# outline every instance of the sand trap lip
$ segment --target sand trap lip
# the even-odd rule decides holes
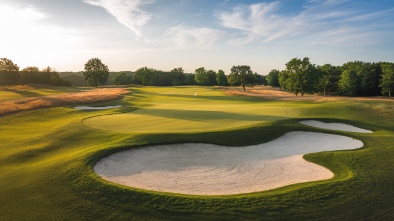
[[[332,130],[346,131],[349,132],[368,133],[372,133],[372,131],[356,127],[348,124],[338,123],[325,123],[320,121],[312,120],[302,120],[304,121],[300,121],[299,123],[310,126],[320,128]]]
[[[95,172],[104,179],[109,181],[127,186],[148,190],[196,195],[227,195],[256,192],[298,183],[328,179],[333,178],[333,173],[327,168],[305,161],[302,156],[308,153],[361,148],[364,144],[358,140],[344,136],[311,132],[290,132],[277,139],[263,144],[244,147],[228,147],[209,144],[201,144],[195,143],[153,146],[133,149],[113,154],[99,161],[94,167]]]
[[[81,110],[103,110],[110,109],[119,108],[122,106],[120,105],[116,105],[114,106],[105,106],[101,107],[85,106],[78,106],[74,107],[74,109]]]

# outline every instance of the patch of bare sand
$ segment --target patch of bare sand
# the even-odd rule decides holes
[[[89,91],[74,93],[67,93],[58,95],[54,95],[41,97],[37,97],[23,98],[15,100],[9,101],[0,102],[0,115],[3,115],[13,113],[41,108],[55,107],[81,103],[92,103],[119,99],[124,94],[130,92],[126,89],[120,88],[105,88],[103,89],[94,89]]]
[[[97,163],[94,167],[95,172],[104,179],[109,181],[127,186],[148,190],[196,195],[229,195],[262,191],[298,183],[329,179],[333,177],[333,173],[324,167],[308,162],[303,159],[304,154],[316,152],[340,150],[362,148],[363,142],[344,136],[310,132],[290,132],[279,138],[267,143],[245,147],[227,147],[208,144],[193,143],[189,144],[165,145],[139,148],[121,152],[108,156]]]
[[[304,121],[300,121],[299,123],[310,126],[320,128],[332,130],[346,131],[348,132],[367,133],[372,133],[372,131],[356,127],[348,124],[338,123],[326,123],[314,120],[302,120]]]

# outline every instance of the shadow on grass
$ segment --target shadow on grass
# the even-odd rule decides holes
[[[192,110],[168,109],[151,109],[139,108],[138,114],[169,118],[185,120],[198,121],[220,120],[243,121],[272,121],[284,119],[288,119],[289,117],[276,116],[270,115],[256,115],[250,114],[234,113],[219,111]]]

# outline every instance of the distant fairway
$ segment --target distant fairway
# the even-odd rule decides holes
[[[350,99],[330,101],[290,100],[283,101],[267,100],[256,97],[226,95],[225,89],[210,87],[129,87],[120,99],[95,103],[67,102],[56,107],[45,107],[0,116],[0,221],[17,220],[166,220],[267,220],[275,221],[324,220],[369,220],[394,221],[394,175],[393,171],[394,147],[394,101],[363,101]],[[242,148],[271,141],[293,131],[325,133],[341,135],[359,140],[364,144],[363,149],[305,154],[304,159],[327,168],[335,174],[332,179],[292,185],[266,191],[226,196],[196,196],[157,192],[122,186],[102,179],[94,172],[93,167],[97,162],[109,155],[136,148],[144,150],[147,146],[192,143],[199,143]],[[19,96],[25,99],[31,97],[52,98],[48,96],[70,92],[80,92],[87,88],[50,88],[16,89],[6,96],[5,91],[1,91],[6,102],[20,103]],[[300,120],[317,120],[327,123],[344,123],[373,131],[367,134],[321,129],[300,124]],[[77,110],[72,107],[81,106],[121,106],[118,108],[103,110]],[[192,154],[190,158],[198,162],[199,158]],[[174,153],[170,159],[180,160]],[[245,149],[253,158],[255,154]],[[237,182],[249,182],[247,178]],[[217,162],[213,155],[212,162]],[[152,164],[159,163],[153,159]]]
[[[184,88],[167,88],[163,89],[165,93],[159,94],[154,102],[136,102],[141,108],[131,112],[93,117],[83,121],[84,124],[95,129],[110,130],[121,132],[150,133],[157,133],[204,132],[243,127],[266,122],[285,119],[298,116],[300,110],[295,107],[290,107],[275,105],[274,104],[268,105],[257,102],[226,101],[226,97],[222,91],[214,90],[207,88],[196,88],[198,87]],[[138,90],[137,94],[140,96],[150,96],[160,88],[146,88]],[[193,95],[197,92],[197,96]]]
[[[23,97],[18,94],[13,92],[5,91],[1,91],[0,89],[0,102],[3,101],[15,99],[16,99],[21,97]]]

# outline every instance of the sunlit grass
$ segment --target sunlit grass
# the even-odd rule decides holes
[[[315,102],[311,101],[266,101],[251,97],[226,96],[222,90],[202,87],[183,87],[169,88],[149,87],[145,88],[130,88],[132,93],[124,95],[123,99],[93,105],[123,105],[120,109],[91,111],[74,110],[68,106],[25,111],[0,117],[0,220],[393,220],[394,176],[392,165],[394,154],[394,125],[390,117],[394,115],[390,108],[385,107],[383,112],[374,110],[373,106],[388,105],[382,101],[371,104],[360,101]],[[269,191],[232,196],[209,197],[201,196],[189,196],[132,189],[101,180],[92,170],[92,165],[106,155],[129,148],[162,143],[199,142],[227,145],[247,145],[269,141],[286,133],[294,130],[327,132],[349,136],[363,141],[366,147],[360,150],[321,153],[308,155],[304,158],[323,165],[335,172],[336,177],[330,180],[289,186]],[[120,133],[115,130],[98,130],[81,123],[85,119],[93,119],[103,117],[129,117],[130,114],[141,114],[122,124],[134,124],[138,127]],[[371,134],[364,134],[321,130],[298,124],[298,120],[311,118],[331,122],[342,122],[375,131]],[[147,119],[159,118],[156,125],[146,126],[149,130],[157,130],[156,134],[140,133]],[[198,132],[192,133],[186,129],[175,131],[177,126],[188,128],[192,127],[191,121],[197,124]],[[102,124],[112,121],[108,118]],[[174,130],[170,134],[168,128]]]

